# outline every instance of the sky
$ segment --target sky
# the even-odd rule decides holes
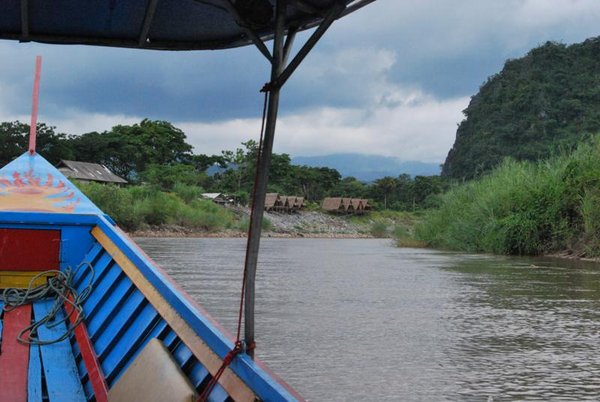
[[[457,127],[470,100],[489,76],[499,72],[507,59],[520,57],[548,40],[569,44],[600,35],[600,1],[596,0],[378,0],[370,5],[336,22],[283,89],[274,151],[295,156],[308,156],[338,153],[356,153],[391,156],[404,160],[442,163],[454,141]],[[252,46],[222,51],[182,52],[164,52],[80,46],[56,46],[0,41],[0,121],[29,121],[35,55],[43,55],[39,120],[67,134],[109,130],[113,125],[138,123],[144,118],[170,121],[185,132],[196,153],[219,154],[221,150],[241,147],[241,142],[258,138],[263,98],[259,91],[269,76],[269,67],[263,56]],[[296,47],[309,36],[304,32],[295,40]]]

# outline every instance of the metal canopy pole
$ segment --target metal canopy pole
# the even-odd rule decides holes
[[[280,87],[276,86],[270,89],[267,108],[265,131],[257,171],[248,237],[245,271],[246,281],[245,287],[244,324],[244,339],[247,346],[249,346],[248,355],[254,357],[255,324],[254,319],[255,293],[255,280],[258,255],[261,234],[261,230],[271,157],[280,96]],[[276,4],[276,24],[273,42],[273,49],[271,75],[271,82],[274,82],[283,70],[283,54],[286,0],[278,0]]]
[[[261,233],[261,225],[263,217],[266,193],[280,96],[281,87],[335,19],[339,17],[346,7],[344,3],[339,1],[335,2],[320,25],[287,68],[286,64],[296,31],[293,27],[288,33],[288,41],[284,43],[285,35],[285,22],[288,0],[277,0],[275,7],[275,25],[271,63],[271,81],[265,88],[268,92],[268,99],[264,137],[260,150],[252,205],[245,263],[244,306],[244,341],[247,347],[246,352],[250,357],[254,358],[255,330],[254,314],[255,310],[255,279]]]

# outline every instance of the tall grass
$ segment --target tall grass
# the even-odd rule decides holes
[[[500,254],[524,254],[533,255],[570,249],[581,248],[583,243],[587,244],[587,253],[598,254],[599,247],[588,247],[600,241],[600,141],[598,137],[589,143],[583,144],[572,154],[557,156],[547,161],[532,163],[507,160],[495,171],[479,180],[457,186],[442,196],[439,208],[429,212],[415,228],[416,237],[434,247],[475,252],[490,252]]]
[[[235,217],[227,210],[207,200],[198,199],[203,190],[198,187],[176,184],[172,193],[164,192],[153,186],[134,186],[122,188],[111,185],[103,185],[95,183],[78,183],[79,188],[101,209],[110,216],[123,228],[131,231],[159,225],[172,224],[194,229],[210,231],[216,231],[231,227]]]

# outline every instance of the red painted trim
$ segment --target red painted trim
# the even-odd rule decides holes
[[[8,229],[2,228],[0,231],[0,271],[6,270],[13,271],[42,271],[54,269],[59,269],[61,232],[57,230],[23,229],[12,228]]]
[[[74,332],[84,363],[85,364],[95,397],[96,402],[108,402],[108,386],[99,361],[92,344],[86,327],[84,321],[76,327]],[[69,318],[72,324],[74,324],[77,318],[77,314],[70,314]],[[65,308],[67,313],[72,310],[72,306],[65,302]]]
[[[30,128],[29,147],[29,152],[31,155],[35,154],[36,146],[36,131],[38,114],[39,94],[41,67],[42,60],[41,56],[36,56],[36,67],[35,72],[33,92],[32,111]]]
[[[31,305],[23,305],[9,312],[4,312],[2,335],[2,352],[0,355],[0,402],[27,402],[27,387],[29,360],[29,345],[25,345],[18,343],[17,338],[19,332],[31,323]]]

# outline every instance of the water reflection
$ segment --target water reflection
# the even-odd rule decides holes
[[[424,250],[394,248],[385,240],[264,239],[260,257],[257,290],[257,333],[260,357],[311,401],[382,400],[487,401],[491,395],[495,401],[515,400],[600,400],[600,364],[596,356],[600,350],[600,271],[595,264],[574,264],[562,261],[463,255]],[[168,271],[225,326],[232,330],[235,324],[245,241],[241,239],[139,239],[139,244]]]
[[[600,395],[600,363],[596,357],[599,350],[598,336],[600,328],[599,271],[594,264],[572,264],[563,261],[497,258],[492,259],[479,257],[460,261],[445,270],[460,274],[453,279],[462,291],[452,299],[454,304],[446,321],[448,331],[456,334],[456,344],[447,350],[447,356],[457,371],[463,374],[457,383],[459,394],[465,398],[476,395],[492,395],[498,400],[597,400]]]

